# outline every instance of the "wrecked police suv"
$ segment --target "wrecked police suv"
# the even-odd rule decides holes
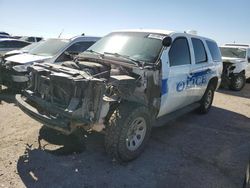
[[[80,55],[73,61],[66,62],[61,66],[53,64],[37,64],[30,67],[32,78],[30,87],[21,95],[16,95],[18,105],[28,115],[49,127],[57,130],[66,134],[70,134],[79,127],[88,130],[105,130],[105,146],[108,153],[119,161],[128,161],[137,157],[143,150],[150,136],[151,127],[164,125],[170,120],[195,109],[202,113],[208,112],[213,100],[214,92],[220,84],[222,68],[220,52],[216,44],[213,40],[193,35],[168,31],[148,30],[128,30],[114,32],[104,37]]]

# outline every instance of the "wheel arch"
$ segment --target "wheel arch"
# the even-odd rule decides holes
[[[208,86],[211,85],[215,86],[214,87],[214,89],[216,89],[218,84],[218,77],[212,77],[209,81]]]
[[[245,70],[243,70],[239,73],[245,75]]]

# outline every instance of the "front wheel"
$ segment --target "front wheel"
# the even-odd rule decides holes
[[[239,75],[234,75],[231,80],[230,88],[235,91],[240,91],[245,85],[246,79],[244,74],[237,74]]]
[[[200,102],[200,108],[197,110],[202,114],[208,113],[208,112],[210,109],[211,108],[214,96],[214,93],[215,89],[213,85],[211,84],[209,84],[207,88],[205,93]]]
[[[151,129],[151,125],[150,114],[147,108],[143,106],[137,104],[126,102],[128,103],[122,103],[113,113],[110,118],[107,126],[105,132],[105,143],[106,151],[113,157],[117,160],[126,162],[134,159],[140,155],[144,149],[147,142],[150,136]]]

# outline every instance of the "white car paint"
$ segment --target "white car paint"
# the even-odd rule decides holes
[[[250,78],[250,45],[242,44],[226,44],[220,47],[227,48],[235,48],[246,49],[246,57],[244,58],[238,58],[226,57],[222,57],[223,61],[224,62],[228,62],[232,63],[235,67],[235,69],[233,71],[234,74],[237,74],[243,72],[241,71],[245,71],[245,75],[247,79]]]
[[[163,52],[161,57],[162,65],[162,85],[166,84],[167,90],[166,92],[162,93],[161,100],[161,105],[158,117],[160,117],[166,114],[173,112],[190,104],[200,101],[204,94],[208,85],[209,80],[214,77],[218,78],[218,81],[216,89],[219,87],[221,81],[222,67],[222,61],[214,62],[211,55],[210,51],[207,46],[206,41],[210,41],[215,42],[210,39],[189,34],[183,33],[167,32],[173,41],[177,38],[181,37],[185,37],[188,41],[190,52],[191,60],[191,64],[175,66],[170,67],[169,60],[169,52],[171,48],[166,48]],[[192,43],[190,38],[196,38],[202,41],[206,51],[207,55],[207,62],[199,64],[195,64],[195,57]],[[196,85],[198,84],[190,85],[192,86],[187,88],[187,80],[191,75],[192,73],[195,77],[197,74],[196,82],[200,82],[199,80],[203,79],[207,80],[202,84]],[[177,88],[179,87],[186,87],[180,92]],[[200,73],[205,75],[199,76]]]

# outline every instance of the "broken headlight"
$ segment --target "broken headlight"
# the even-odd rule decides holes
[[[27,67],[28,69],[29,65],[17,65],[12,67],[14,71],[15,70],[17,72],[27,72]]]

